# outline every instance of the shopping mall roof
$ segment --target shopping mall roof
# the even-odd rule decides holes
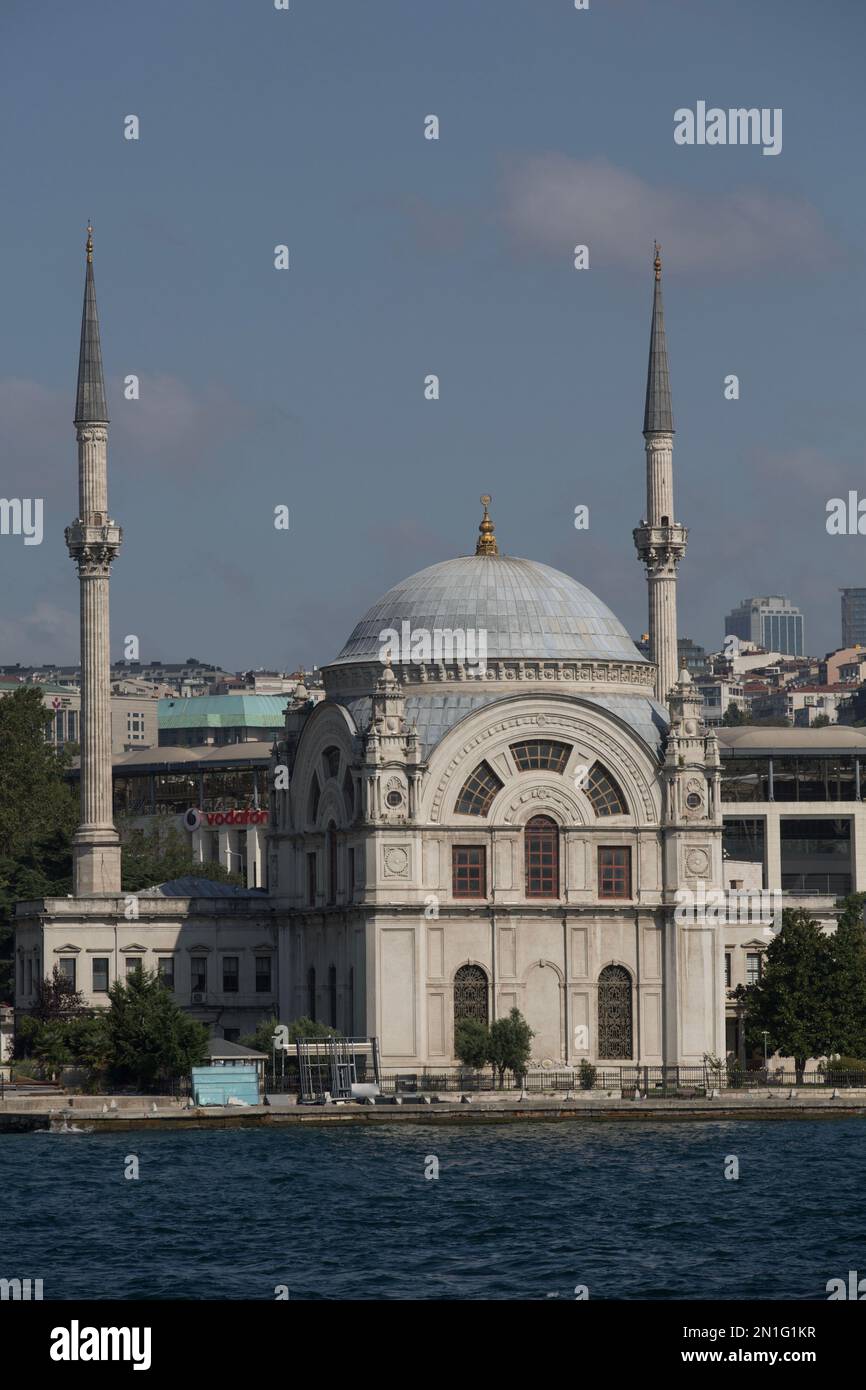
[[[799,754],[811,756],[849,756],[856,753],[866,754],[866,728],[843,725],[831,725],[818,728],[800,727],[779,727],[756,725],[716,727],[721,756],[795,756]]]
[[[242,727],[280,729],[284,723],[284,712],[289,698],[285,695],[245,695],[205,696],[184,698],[164,697],[159,700],[158,719],[160,731],[181,729]]]
[[[145,748],[113,755],[112,763],[115,776],[128,772],[137,774],[185,772],[199,768],[203,770],[236,766],[265,766],[270,762],[272,746],[270,741],[253,740],[240,743],[223,745],[204,745],[192,748],[169,746]],[[80,770],[80,758],[75,758],[69,771],[75,776]]]

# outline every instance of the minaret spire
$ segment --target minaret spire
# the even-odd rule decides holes
[[[107,417],[94,280],[92,226],[88,226],[85,286],[74,424],[78,443],[79,515],[65,533],[69,553],[77,565],[80,594],[81,666],[81,818],[73,843],[73,883],[75,896],[120,894],[121,887],[121,858],[119,837],[112,818],[112,788],[109,617],[109,581],[111,564],[120,547],[123,533],[107,512]]]
[[[676,598],[677,567],[686,549],[688,530],[674,519],[672,453],[674,433],[662,296],[660,246],[654,242],[653,260],[654,287],[644,420],[644,431],[647,471],[647,514],[633,534],[639,559],[646,567],[649,603],[650,656],[657,666],[656,698],[664,704],[677,679],[678,667]]]
[[[89,223],[87,231],[85,289],[81,329],[79,363],[74,422],[77,425],[97,422],[106,424],[109,420],[105,397],[98,317],[93,270],[93,228]]]
[[[662,294],[660,245],[654,243],[654,290],[643,433],[674,433]]]

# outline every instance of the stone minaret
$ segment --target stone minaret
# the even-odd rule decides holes
[[[107,413],[94,282],[92,227],[88,226],[86,274],[74,423],[78,440],[79,515],[65,533],[68,550],[78,569],[80,591],[81,701],[81,817],[73,845],[73,886],[75,896],[120,894],[121,886],[121,855],[119,837],[112,818],[112,743],[110,695],[109,582],[111,564],[121,545],[122,531],[108,515],[107,488]]]
[[[678,667],[676,595],[678,564],[686,549],[688,530],[674,519],[672,452],[674,432],[662,300],[660,247],[654,244],[654,293],[644,423],[643,429],[647,464],[647,514],[633,534],[639,560],[646,566],[649,607],[650,657],[657,665],[656,698],[664,704],[677,679]]]

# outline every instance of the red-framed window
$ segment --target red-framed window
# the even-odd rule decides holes
[[[524,833],[525,889],[527,897],[555,898],[559,896],[559,828],[553,820],[545,816],[535,816],[527,822]]]
[[[452,893],[454,897],[465,898],[486,898],[486,847],[482,845],[452,846]]]
[[[598,847],[598,898],[612,899],[626,899],[632,897],[631,880],[631,849],[625,845],[615,847]]]

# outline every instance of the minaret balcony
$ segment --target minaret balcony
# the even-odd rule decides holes
[[[685,552],[687,546],[688,530],[681,523],[659,525],[651,525],[643,523],[632,531],[639,560],[650,569],[676,567]]]

